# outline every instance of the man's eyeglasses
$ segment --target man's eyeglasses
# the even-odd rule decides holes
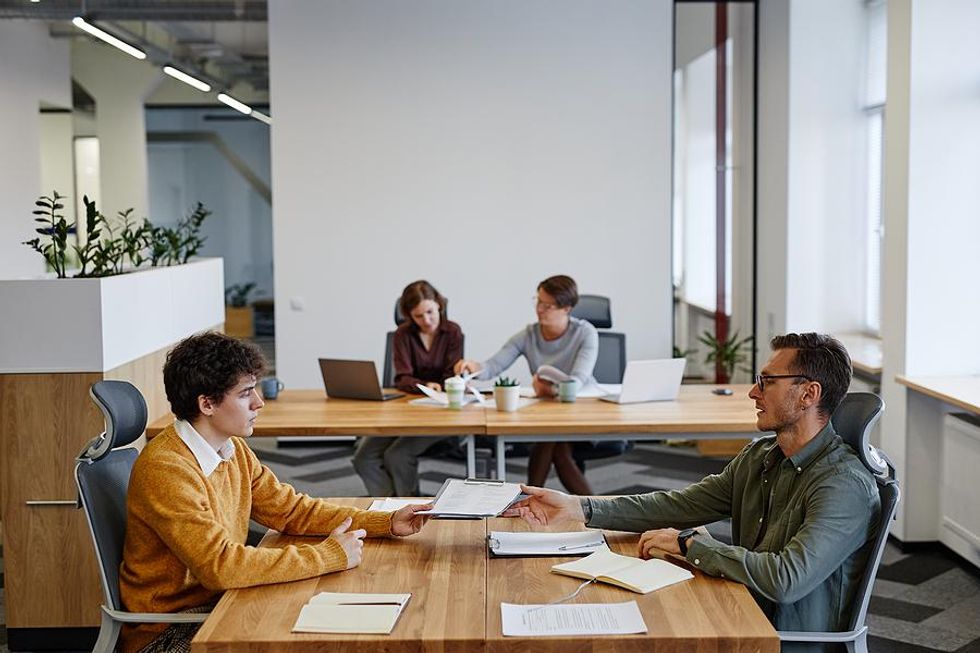
[[[806,375],[795,374],[767,375],[760,374],[755,376],[755,384],[759,387],[760,391],[764,390],[767,382],[772,379],[789,378],[802,378],[808,381],[813,381]]]
[[[548,303],[539,301],[538,297],[533,297],[532,299],[536,308],[538,308],[547,311],[554,310],[560,307],[556,304]]]

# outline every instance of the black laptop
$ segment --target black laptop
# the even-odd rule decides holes
[[[384,393],[379,382],[374,361],[363,361],[320,358],[319,363],[326,393],[330,398],[340,398],[383,401],[404,396],[404,393]]]

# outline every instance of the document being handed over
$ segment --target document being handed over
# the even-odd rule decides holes
[[[647,632],[647,628],[635,600],[626,603],[603,604],[533,605],[520,605],[501,603],[502,629],[504,636],[608,635],[643,633]]]
[[[491,479],[447,479],[436,496],[432,510],[416,512],[419,515],[429,515],[439,517],[464,518],[477,518],[497,516],[509,507],[512,503],[526,497],[522,493],[519,485]]]

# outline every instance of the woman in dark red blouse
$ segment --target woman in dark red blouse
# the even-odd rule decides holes
[[[444,380],[453,375],[453,364],[463,356],[463,335],[459,325],[447,319],[445,313],[446,300],[428,281],[420,280],[405,286],[399,304],[402,314],[409,318],[396,329],[393,342],[394,381],[397,388],[406,392],[422,394],[416,384],[421,384],[440,391]],[[353,466],[362,479],[370,496],[419,496],[418,458],[426,449],[445,438],[439,436],[427,437],[372,437],[361,438],[353,459]]]

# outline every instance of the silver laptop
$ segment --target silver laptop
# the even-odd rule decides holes
[[[344,398],[383,401],[405,396],[401,393],[384,393],[379,382],[374,362],[336,359],[326,359],[320,358],[319,363],[326,393],[330,398]]]
[[[627,363],[620,394],[601,396],[602,400],[621,404],[657,401],[668,401],[676,399],[681,383],[686,362],[684,358],[665,359],[638,361],[631,361]]]

